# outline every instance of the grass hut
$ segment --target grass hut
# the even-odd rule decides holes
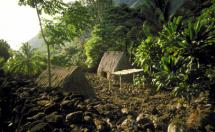
[[[109,80],[110,74],[110,73],[120,70],[126,69],[130,68],[129,61],[127,56],[124,52],[118,51],[108,51],[106,52],[105,52],[101,60],[97,70],[97,75],[100,76],[107,77]]]
[[[60,87],[62,90],[64,92],[76,94],[80,94],[87,97],[93,98],[95,97],[95,93],[93,88],[91,87],[90,86],[86,78],[85,79],[85,75],[82,71],[80,67],[76,66],[71,67],[70,69],[66,69],[62,67],[57,66],[53,66],[52,69],[51,73],[51,77],[52,87],[55,88],[56,88]],[[45,70],[45,71],[41,73],[41,75],[37,78],[36,83],[40,86],[44,87],[48,87],[48,70]]]

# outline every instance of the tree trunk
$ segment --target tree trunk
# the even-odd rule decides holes
[[[47,55],[48,59],[47,57],[48,69],[48,84],[50,88],[51,86],[51,68],[50,55],[51,57],[50,52],[50,46],[47,40],[46,40],[42,26],[42,24],[39,11],[37,5],[36,8],[38,18],[41,31],[42,36],[46,45],[47,45]]]

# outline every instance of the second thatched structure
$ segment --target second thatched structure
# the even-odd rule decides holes
[[[124,52],[120,51],[109,51],[105,52],[99,64],[97,71],[97,75],[100,76],[107,77],[108,80],[110,77],[110,73],[121,70],[127,69],[131,67],[129,63],[129,60],[127,56]]]
[[[70,69],[66,69],[62,67],[56,66],[52,66],[51,79],[52,87],[55,88],[59,88],[64,92],[75,94],[79,94],[84,96],[86,97],[93,98],[96,96],[93,88],[91,87],[90,86],[86,78],[85,79],[85,75],[82,71],[80,67],[76,66],[71,67]],[[44,87],[48,87],[48,70],[45,70],[45,71],[41,73],[41,75],[37,78],[36,83],[40,86]]]

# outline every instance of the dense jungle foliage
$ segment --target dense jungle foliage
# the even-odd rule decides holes
[[[129,61],[135,66],[144,69],[144,74],[136,79],[138,83],[143,83],[149,85],[156,90],[167,90],[176,96],[181,96],[188,99],[193,96],[198,94],[202,91],[207,90],[214,91],[215,79],[215,65],[214,67],[215,58],[214,54],[215,48],[215,4],[214,0],[135,0],[129,1],[113,0],[99,0],[95,1],[87,0],[83,0],[66,3],[60,0],[19,0],[19,4],[32,7],[36,9],[41,23],[41,35],[51,53],[47,55],[50,60],[51,64],[67,67],[74,65],[78,65],[89,71],[95,71],[104,52],[116,50],[124,51],[129,57]],[[45,67],[47,58],[45,54],[32,48],[28,43],[24,43],[19,51],[10,51],[9,45],[4,40],[0,40],[0,68],[6,71],[26,75],[30,77],[39,74]],[[51,19],[47,19],[44,14],[50,15]]]

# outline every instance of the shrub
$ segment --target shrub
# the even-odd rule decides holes
[[[141,44],[138,48],[135,57],[135,62],[144,69],[145,75],[151,77],[150,83],[158,90],[165,89],[170,89],[174,95],[178,95],[188,97],[186,98],[192,97],[189,95],[195,95],[202,91],[207,90],[212,90],[214,83],[214,74],[215,69],[214,65],[215,59],[213,52],[215,49],[215,22],[213,17],[207,17],[212,15],[209,11],[208,14],[204,14],[200,16],[195,20],[191,19],[185,20],[181,17],[174,18],[173,20],[166,25],[156,38],[150,36],[145,40],[143,40]],[[213,10],[214,13],[214,8],[210,8],[207,10]]]
[[[99,62],[100,58],[101,60],[102,55],[106,49],[104,44],[102,43],[102,39],[100,37],[96,36],[95,36],[93,37],[92,37],[86,42],[85,47],[85,53],[87,58],[86,63],[88,66],[88,68],[93,68],[97,66]]]

